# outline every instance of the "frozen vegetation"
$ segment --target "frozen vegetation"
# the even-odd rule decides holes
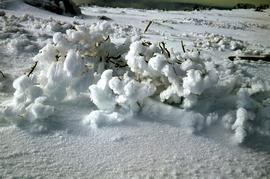
[[[250,63],[250,67],[246,61],[231,61],[227,59],[228,55],[269,55],[269,42],[258,39],[245,39],[244,30],[251,29],[269,37],[269,22],[263,20],[270,18],[265,16],[260,21],[232,23],[225,18],[220,23],[213,23],[212,17],[207,13],[215,13],[220,11],[208,11],[198,12],[191,18],[192,12],[180,13],[181,19],[187,19],[178,24],[178,20],[171,21],[171,18],[155,20],[148,32],[144,33],[140,23],[145,27],[147,20],[143,15],[150,13],[156,13],[152,18],[157,18],[160,12],[129,9],[122,9],[122,13],[118,14],[119,9],[109,9],[96,7],[82,10],[91,17],[95,13],[105,13],[115,19],[127,14],[125,18],[111,22],[99,21],[93,17],[90,24],[87,20],[56,16],[48,19],[42,17],[43,11],[35,9],[37,15],[21,14],[15,11],[6,11],[7,15],[1,16],[0,20],[1,26],[0,45],[7,50],[0,49],[3,60],[0,64],[0,84],[1,98],[0,115],[1,135],[5,144],[4,151],[9,147],[6,134],[14,135],[19,128],[27,131],[31,134],[52,133],[55,120],[59,130],[71,122],[75,126],[69,130],[78,130],[90,132],[92,137],[96,135],[109,135],[113,129],[122,131],[109,137],[112,142],[120,142],[126,140],[126,136],[138,135],[127,131],[130,125],[145,125],[149,127],[139,129],[142,133],[156,129],[168,132],[164,134],[153,134],[154,138],[161,141],[165,138],[172,136],[171,142],[176,145],[176,136],[182,138],[181,145],[188,145],[193,148],[188,140],[194,141],[196,135],[210,134],[222,139],[225,146],[230,144],[247,144],[256,135],[260,139],[269,139],[270,135],[270,83],[267,70],[270,66],[264,62]],[[256,174],[256,169],[246,169],[253,172],[239,171],[229,172],[230,167],[226,166],[227,171],[222,171],[222,176],[244,177],[251,175],[255,178],[265,177],[269,176],[269,171],[264,171],[270,159],[263,159],[269,157],[269,152],[261,156],[250,157],[244,152],[247,160],[262,158],[263,165]],[[155,172],[135,172],[134,165],[131,174],[122,173],[121,168],[116,170],[123,176],[154,177],[164,178]],[[182,172],[181,167],[172,172],[169,166],[169,176],[179,177],[188,176],[193,177],[208,176],[200,170],[198,175],[194,172],[178,174],[178,170]],[[127,25],[132,13],[137,13],[138,17],[132,20],[140,25],[135,26]],[[207,26],[194,32],[182,30],[177,31],[183,26],[195,31],[195,27]],[[195,17],[201,12],[210,19],[204,20]],[[165,18],[167,13],[173,17],[177,16],[177,12],[163,12]],[[136,151],[124,154],[135,159]],[[230,35],[235,31],[243,35],[239,37]],[[166,128],[162,123],[173,125],[172,129]],[[148,122],[159,123],[154,129]],[[138,145],[141,141],[135,137],[131,138]],[[213,171],[212,177],[220,176],[212,167]],[[217,144],[207,141],[210,148]],[[100,170],[99,177],[111,178],[107,174],[103,177]],[[234,11],[235,14],[240,13],[244,16],[246,12]],[[69,135],[60,131],[55,135]],[[7,167],[1,164],[0,172]],[[170,154],[177,156],[177,149]],[[230,157],[228,152],[222,160]],[[162,155],[164,160],[172,157]],[[191,154],[186,161],[193,160]],[[0,175],[0,177],[7,177],[8,173]],[[178,166],[177,160],[175,156],[174,164]],[[181,48],[180,41],[185,40]],[[166,149],[157,149],[160,153]],[[100,145],[93,142],[91,146]],[[31,7],[23,4],[23,8]],[[228,149],[224,146],[220,151]],[[221,29],[229,29],[223,31],[217,32]],[[175,40],[180,43],[175,46]],[[44,141],[49,143],[49,138]],[[117,171],[113,176],[118,176]],[[62,141],[61,146],[66,144]],[[71,151],[76,149],[72,146]],[[99,134],[91,133],[95,131]],[[0,157],[5,160],[5,156]]]
[[[141,33],[134,37],[125,39],[123,43],[115,43],[110,38],[110,34],[113,30],[110,24],[103,22],[92,25],[88,28],[78,25],[73,29],[69,29],[64,33],[58,32],[53,35],[53,41],[44,46],[33,59],[34,65],[29,73],[21,76],[14,80],[13,85],[15,92],[11,104],[1,113],[6,120],[15,122],[25,120],[35,124],[42,120],[46,120],[54,115],[58,110],[57,108],[68,100],[76,100],[89,97],[98,109],[93,111],[83,119],[83,123],[95,128],[122,122],[141,112],[142,108],[149,108],[149,100],[151,105],[151,110],[144,112],[146,116],[159,111],[165,111],[167,105],[173,106],[175,111],[191,113],[191,119],[178,119],[187,125],[190,131],[195,132],[201,130],[220,119],[227,129],[233,131],[235,141],[240,144],[249,134],[258,133],[268,136],[270,131],[268,116],[261,114],[270,107],[267,101],[255,98],[261,93],[268,92],[270,88],[269,83],[249,75],[245,75],[237,64],[227,61],[226,63],[214,62],[211,57],[200,53],[196,48],[184,53],[169,51],[164,42],[154,43],[140,39]],[[229,43],[229,49],[236,50],[240,45],[229,38],[219,39],[215,36],[207,36],[206,40],[212,37],[223,48]],[[169,114],[166,118],[171,118]]]

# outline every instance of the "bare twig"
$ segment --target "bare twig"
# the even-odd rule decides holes
[[[163,54],[165,51],[170,59],[171,55],[169,51],[166,47],[166,46],[165,42],[161,42],[160,41],[159,46],[161,49]]]
[[[27,77],[31,77],[30,76],[34,71],[37,66],[38,62],[39,61],[36,61],[33,66],[32,66],[30,71],[27,75]]]
[[[110,38],[109,34],[105,40],[104,38],[104,42],[108,41]]]
[[[142,41],[142,45],[148,47],[152,45],[152,43],[148,41],[144,41],[143,43]]]
[[[106,58],[106,61],[111,63],[115,65],[115,67],[118,67],[122,68],[127,66],[127,64],[124,64],[122,65],[114,61],[115,60],[122,58],[121,57],[121,55],[115,56],[117,57],[111,56],[108,55]]]
[[[7,78],[6,77],[2,71],[0,69],[0,74],[1,74],[3,78]]]
[[[107,59],[114,59],[115,60],[121,58],[121,55],[119,55],[115,57],[113,56],[107,56]]]
[[[186,53],[185,47],[183,41],[181,39],[181,44],[183,52]]]
[[[138,102],[136,102],[140,109],[142,109],[142,105]]]
[[[154,21],[149,21],[149,22],[144,31],[145,34],[148,30],[150,26],[153,22]]]

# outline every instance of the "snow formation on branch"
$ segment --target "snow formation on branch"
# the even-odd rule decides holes
[[[258,132],[264,135],[269,135],[270,131],[269,115],[265,113],[270,107],[270,102],[257,100],[256,95],[269,90],[269,85],[258,79],[245,76],[237,65],[230,62],[215,62],[208,56],[195,51],[181,53],[167,50],[165,43],[154,43],[141,40],[136,37],[126,39],[124,43],[116,43],[111,38],[112,32],[111,25],[104,23],[99,23],[88,27],[78,26],[63,33],[54,33],[53,42],[47,44],[33,60],[38,63],[36,68],[30,76],[23,75],[16,79],[13,84],[15,91],[12,103],[2,112],[3,116],[15,122],[23,120],[32,123],[48,120],[56,115],[59,107],[68,101],[83,98],[89,98],[98,109],[92,111],[89,105],[89,113],[82,118],[84,124],[97,128],[108,125],[114,125],[130,119],[135,115],[142,114],[146,116],[178,121],[195,132],[214,123],[221,122],[225,127],[234,132],[234,140],[239,144],[251,133]]]

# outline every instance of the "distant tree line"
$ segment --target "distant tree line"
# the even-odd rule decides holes
[[[243,3],[239,3],[233,8],[238,9],[255,9],[255,11],[264,11],[262,10],[270,8],[270,6],[267,4],[262,4],[256,7],[254,4]]]
[[[215,7],[206,5],[190,3],[163,1],[165,0],[157,0],[153,1],[145,0],[135,0],[137,1],[131,0],[114,0],[116,1],[108,0],[76,0],[76,2],[83,5],[84,6],[92,6],[92,5],[112,7],[129,7],[134,8],[153,9],[172,10],[195,10],[216,8],[217,9],[229,9],[225,7]]]

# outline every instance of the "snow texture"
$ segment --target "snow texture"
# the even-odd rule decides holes
[[[231,55],[269,55],[269,19],[268,12],[254,12],[250,10],[183,12],[151,10],[121,9],[94,7],[82,8],[85,19],[81,19],[59,16],[22,4],[15,10],[5,10],[6,15],[0,17],[0,54],[3,59],[0,63],[0,137],[0,178],[5,178],[11,175],[20,178],[53,178],[57,177],[94,178],[204,178],[263,178],[269,176],[270,98],[269,64],[263,62],[229,61],[227,57]],[[108,22],[98,20],[98,16],[105,14],[114,21]],[[146,33],[142,33],[149,19],[154,21]]]

